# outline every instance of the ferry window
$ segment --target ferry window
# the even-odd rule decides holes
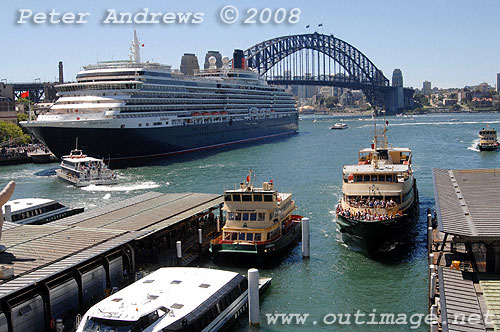
[[[272,202],[273,200],[273,195],[269,195],[268,194],[264,195],[264,201],[267,202]]]
[[[230,220],[234,220],[235,216],[236,215],[232,212],[229,212],[228,215],[228,219]]]
[[[249,219],[249,213],[243,213],[243,221],[248,221]]]
[[[385,181],[385,175],[379,175],[378,177],[378,181],[383,182]]]
[[[251,233],[247,233],[247,237],[246,240],[249,241],[253,241],[253,235],[255,234]]]
[[[364,175],[364,180],[365,182],[369,182],[370,180],[370,176],[368,175]]]
[[[225,195],[224,198],[225,201],[231,201],[231,195]]]
[[[142,127],[142,123],[139,123],[138,126],[141,127]]]
[[[377,175],[372,175],[371,177],[371,181],[374,182],[378,181],[377,180]]]
[[[262,195],[260,194],[255,194],[253,199],[254,199],[255,202],[261,202],[262,200]]]
[[[231,240],[233,240],[233,241],[237,239],[237,233],[236,232],[232,232],[231,235]]]
[[[355,182],[362,182],[363,180],[363,176],[361,175],[356,175],[355,178]]]
[[[247,194],[243,194],[242,197],[242,201],[249,202],[251,201],[251,195]]]
[[[250,213],[250,221],[256,221],[257,219],[257,213]]]
[[[258,221],[264,221],[265,219],[265,213],[258,213]]]
[[[256,233],[255,236],[255,241],[261,241],[261,233]]]
[[[240,221],[241,219],[241,213],[235,213],[235,220]]]
[[[241,201],[241,198],[239,194],[233,194],[233,201]]]
[[[239,232],[238,240],[245,240],[245,233],[241,232],[240,234]]]
[[[230,240],[231,238],[231,234],[233,233],[229,232],[225,232],[224,235],[224,240]]]

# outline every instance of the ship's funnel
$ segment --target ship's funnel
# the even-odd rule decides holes
[[[244,55],[243,50],[235,49],[233,55],[233,68],[246,69],[247,67],[246,60]]]

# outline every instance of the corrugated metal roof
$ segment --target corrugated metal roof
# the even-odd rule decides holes
[[[445,233],[468,237],[500,237],[500,170],[490,169],[466,170],[453,170],[433,169],[436,208],[438,217],[439,230]]]
[[[487,307],[489,315],[490,314],[489,318],[494,325],[495,331],[500,331],[500,280],[480,280],[480,284]]]
[[[441,310],[441,319],[443,328],[443,332],[475,332],[486,331],[484,320],[484,316],[481,310],[478,298],[474,286],[473,281],[469,279],[469,275],[461,271],[451,270],[447,267],[438,267]]]

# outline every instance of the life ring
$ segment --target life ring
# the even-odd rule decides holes
[[[52,318],[50,322],[50,327],[51,329],[55,329],[56,327],[56,323],[54,318]]]

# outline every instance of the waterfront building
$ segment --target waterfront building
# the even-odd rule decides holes
[[[209,59],[211,56],[215,57],[216,61],[216,68],[221,68],[222,66],[222,56],[219,51],[208,51],[205,57],[204,68],[205,69],[209,69],[210,66]]]
[[[403,78],[402,73],[400,69],[394,69],[392,77],[392,86],[395,87],[403,87]]]
[[[10,122],[16,124],[17,124],[17,115],[15,107],[15,102],[12,100],[8,98],[2,97],[0,97],[0,121]]]
[[[423,91],[422,93],[427,96],[429,96],[430,95],[432,91],[431,82],[429,81],[424,81],[423,84]]]
[[[14,90],[12,85],[8,85],[4,83],[0,83],[0,97],[3,97],[12,100],[14,100]]]
[[[496,80],[496,92],[499,93],[500,91],[500,73],[497,73]]]
[[[195,70],[199,70],[199,67],[198,60],[195,54],[189,53],[184,53],[184,54],[181,59],[180,71],[185,75],[189,75],[191,76],[193,75]]]

